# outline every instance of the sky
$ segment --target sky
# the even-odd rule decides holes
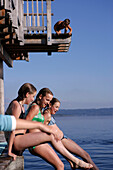
[[[52,32],[54,32],[53,27],[56,22],[60,20],[64,20],[66,18],[70,18],[70,25],[72,28],[72,39],[70,47],[68,52],[60,53],[54,53],[50,56],[47,55],[47,53],[29,53],[29,62],[23,61],[14,61],[13,68],[9,68],[5,63],[4,66],[4,80],[5,102],[5,106],[13,99],[17,97],[17,93],[19,89],[22,84],[28,82],[33,84],[37,88],[38,92],[41,88],[46,87],[50,88],[54,94],[61,102],[61,109],[75,109],[106,108],[113,107],[113,0],[56,0],[52,2],[52,13],[54,13],[54,16],[52,16]]]

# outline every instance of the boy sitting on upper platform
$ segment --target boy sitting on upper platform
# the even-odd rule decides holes
[[[64,33],[67,33],[68,29],[70,30],[68,34],[71,35],[72,33],[72,29],[69,24],[70,24],[70,20],[68,19],[63,20],[65,21],[59,21],[54,25],[54,29],[57,34],[59,35],[60,34],[62,29],[66,29],[64,31]]]

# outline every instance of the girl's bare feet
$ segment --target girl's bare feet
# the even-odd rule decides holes
[[[86,169],[90,169],[94,166],[92,164],[84,162],[85,161],[79,160],[77,164],[69,160],[67,161],[70,163],[71,169],[76,170],[74,169],[81,168],[79,169],[83,168]]]
[[[77,165],[82,168],[86,169],[90,169],[94,166],[92,164],[84,162],[85,161],[79,160],[78,164]]]
[[[75,169],[79,168],[79,166],[73,162],[69,160],[68,161],[70,164],[72,170],[76,170]]]

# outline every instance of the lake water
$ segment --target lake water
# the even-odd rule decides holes
[[[91,114],[91,115],[84,114],[76,115],[77,114],[68,115],[62,116],[64,115],[57,115],[55,118],[57,122],[57,124],[63,131],[67,136],[73,140],[89,153],[92,159],[99,168],[101,170],[113,170],[113,114],[107,114],[107,113],[104,115],[99,114],[101,115],[96,114],[96,115]],[[31,155],[27,149],[24,153],[25,163],[25,170],[38,170],[36,169],[43,170],[54,170],[54,168],[42,159],[38,157]],[[71,169],[69,163],[59,154],[58,154],[61,159],[64,163],[65,166],[65,170],[69,170]]]

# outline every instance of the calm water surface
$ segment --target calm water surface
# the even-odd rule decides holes
[[[73,140],[89,153],[95,163],[99,168],[101,170],[113,170],[113,115],[105,116],[86,116],[88,115],[82,116],[77,116],[71,115],[73,116],[58,116],[56,117],[57,125],[64,131],[67,136]],[[25,170],[37,170],[35,169],[44,170],[54,170],[54,168],[43,160],[41,158],[31,155],[27,149],[24,153],[25,163]],[[69,163],[59,154],[58,154],[61,159],[64,163],[65,167],[65,170],[69,170],[71,169]]]

